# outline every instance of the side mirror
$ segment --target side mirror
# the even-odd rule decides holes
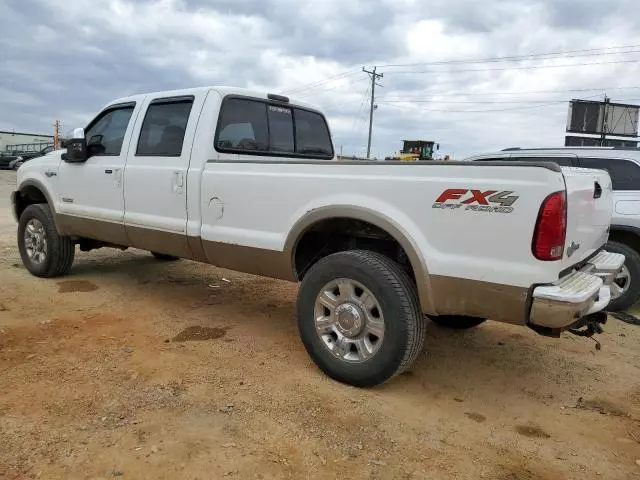
[[[76,128],[73,132],[73,137],[66,140],[65,144],[67,152],[62,155],[62,160],[63,160],[69,163],[81,163],[86,161],[88,157],[87,152],[86,139],[85,141],[84,130],[81,128]]]

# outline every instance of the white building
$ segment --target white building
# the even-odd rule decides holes
[[[45,135],[30,133],[4,131],[0,131],[0,152],[12,151],[14,150],[25,151],[40,150],[45,147],[53,144],[53,135]],[[42,146],[38,148],[41,144]]]

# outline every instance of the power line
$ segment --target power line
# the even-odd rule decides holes
[[[581,55],[570,55],[572,54],[586,53],[583,56],[589,56],[637,53],[636,51],[618,52],[605,52],[602,50],[611,50],[616,49],[621,50],[628,49],[640,48],[640,44],[622,46],[593,48],[587,49],[569,50],[562,52],[552,52],[515,56],[511,56],[474,59],[447,60],[430,62],[379,65],[383,67],[404,67],[424,65],[447,65],[462,64],[489,63],[502,61],[531,60],[537,58],[543,60],[553,59],[543,57],[560,56],[557,58],[570,58],[582,56]],[[309,89],[313,89],[323,85],[329,83],[355,75],[361,71],[352,67],[340,73],[327,78],[282,91],[283,94],[289,94]],[[620,63],[628,63],[620,60],[619,62],[604,62],[573,64],[566,66],[575,66]],[[503,69],[557,68],[563,66],[538,66],[536,67],[513,67]],[[445,73],[448,71],[427,71],[414,72],[410,71],[398,72],[393,72],[402,74],[419,73]],[[457,70],[454,72],[475,71],[476,69],[471,70]],[[479,71],[488,71],[485,69],[477,69]],[[588,52],[602,52],[589,54]],[[488,69],[491,70],[503,70],[501,69]],[[629,63],[639,61],[634,60]]]
[[[511,101],[463,101],[419,100],[410,99],[404,100],[399,99],[391,100],[385,100],[379,99],[376,103],[397,103],[401,102],[408,103],[425,103],[448,104],[525,104],[529,105],[534,104],[546,104],[552,102],[566,102],[566,99],[557,99],[533,100]]]
[[[282,91],[281,93],[285,94],[289,94],[303,90],[312,89],[316,88],[327,83],[329,83],[352,76],[361,72],[357,71],[349,71],[353,69],[351,69],[344,72],[318,81],[307,84],[304,84],[300,86],[295,88]]]
[[[361,116],[364,111],[364,107],[368,98],[369,98],[369,93],[370,85],[368,84],[364,92],[361,103],[356,116],[354,117],[351,128],[351,134],[353,135],[358,127],[359,129]]]
[[[601,50],[622,49],[627,50],[640,48],[640,44],[637,45],[631,45],[615,47],[605,47],[589,49],[570,50],[566,51],[530,54],[474,59],[442,60],[443,61],[422,62],[399,64],[388,64],[380,65],[380,67],[391,68],[426,65],[470,64],[475,63],[489,63],[507,61],[518,61],[540,59],[549,59],[544,57],[571,58],[610,55],[616,55],[634,53],[638,50],[611,52],[600,52]]]
[[[584,66],[630,63],[635,63],[640,62],[640,59],[635,59],[631,60],[624,60],[605,62],[590,62],[570,64],[554,65],[519,66],[495,68],[469,69],[443,70],[402,71],[394,72],[391,74],[428,74],[426,73],[435,74],[450,73],[473,72],[501,71],[512,70],[531,70],[551,68],[558,68]]]
[[[318,95],[343,88],[351,88],[365,82],[367,79],[358,79],[353,81],[348,85],[339,85],[341,84],[330,86],[319,86],[315,89],[310,89],[310,91],[296,94],[293,95],[297,99],[302,99],[307,98],[311,96]]]
[[[547,104],[551,102],[566,102],[566,99],[556,99],[534,100],[512,101],[450,101],[428,100],[414,100],[412,99],[406,100],[378,100],[377,103],[397,103],[401,102],[408,103],[430,103],[453,104],[530,104]],[[640,99],[622,99],[619,101],[637,101]]]
[[[470,110],[435,109],[424,108],[420,108],[416,110],[425,111],[447,113],[486,113],[501,112],[521,110],[536,108],[553,105],[566,104],[568,100],[559,100],[546,103],[516,107],[496,109]],[[394,102],[396,103],[389,102],[388,105],[398,108],[407,109],[405,104],[413,102]],[[586,96],[585,99],[600,97],[600,93],[599,95]]]
[[[624,87],[603,87],[581,88],[558,90],[539,90],[521,91],[499,92],[458,92],[439,94],[433,94],[433,96],[442,97],[471,96],[513,95],[543,94],[552,93],[565,93],[586,92],[597,91],[620,90],[640,89],[640,86],[628,86]],[[396,99],[394,100],[409,99],[416,99],[425,98],[424,96],[412,95],[403,95],[401,99]],[[395,99],[392,97],[380,97],[380,100],[390,100]],[[390,94],[394,96],[398,94]]]

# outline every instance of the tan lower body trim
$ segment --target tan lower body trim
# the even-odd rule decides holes
[[[55,220],[61,235],[84,237],[123,246],[127,246],[212,264],[219,267],[257,275],[291,281],[295,281],[290,257],[283,252],[218,242],[204,241],[199,237],[189,236],[182,234],[127,225],[66,215],[58,214]]]
[[[432,275],[430,280],[437,313],[443,315],[463,315],[490,319],[523,326],[527,323],[526,306],[528,292],[527,288],[506,285],[452,277]]]
[[[290,281],[297,281],[293,274],[293,269],[291,263],[291,257],[282,252],[238,245],[203,240],[202,244],[206,257],[211,264],[219,267],[257,275],[280,279]]]
[[[184,233],[175,233],[127,225],[125,228],[130,241],[130,245],[140,249],[188,259],[192,259],[193,255],[190,249],[187,237]]]
[[[55,220],[59,235],[83,237],[123,246],[129,246],[130,244],[123,224],[63,214],[56,214]]]
[[[204,251],[201,237],[187,236],[187,241],[190,250],[192,254],[192,260],[204,263],[209,263],[209,262]]]
[[[242,272],[290,281],[296,281],[290,252],[284,252],[204,240],[200,238],[181,234],[83,218],[68,215],[58,214],[55,219],[61,234],[89,238],[124,246],[128,246],[212,264],[219,267]],[[452,277],[430,275],[428,280],[419,281],[418,289],[421,293],[423,312],[434,313],[424,308],[431,305],[423,300],[427,297],[427,281],[431,281],[431,292],[436,312],[441,315],[456,314],[486,318],[514,324],[523,325],[527,323],[525,311],[528,289],[524,288]]]

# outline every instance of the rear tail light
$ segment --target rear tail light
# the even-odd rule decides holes
[[[564,191],[560,191],[552,194],[547,197],[541,205],[535,227],[532,245],[532,253],[538,260],[547,261],[553,261],[562,259],[566,235],[566,195]]]

